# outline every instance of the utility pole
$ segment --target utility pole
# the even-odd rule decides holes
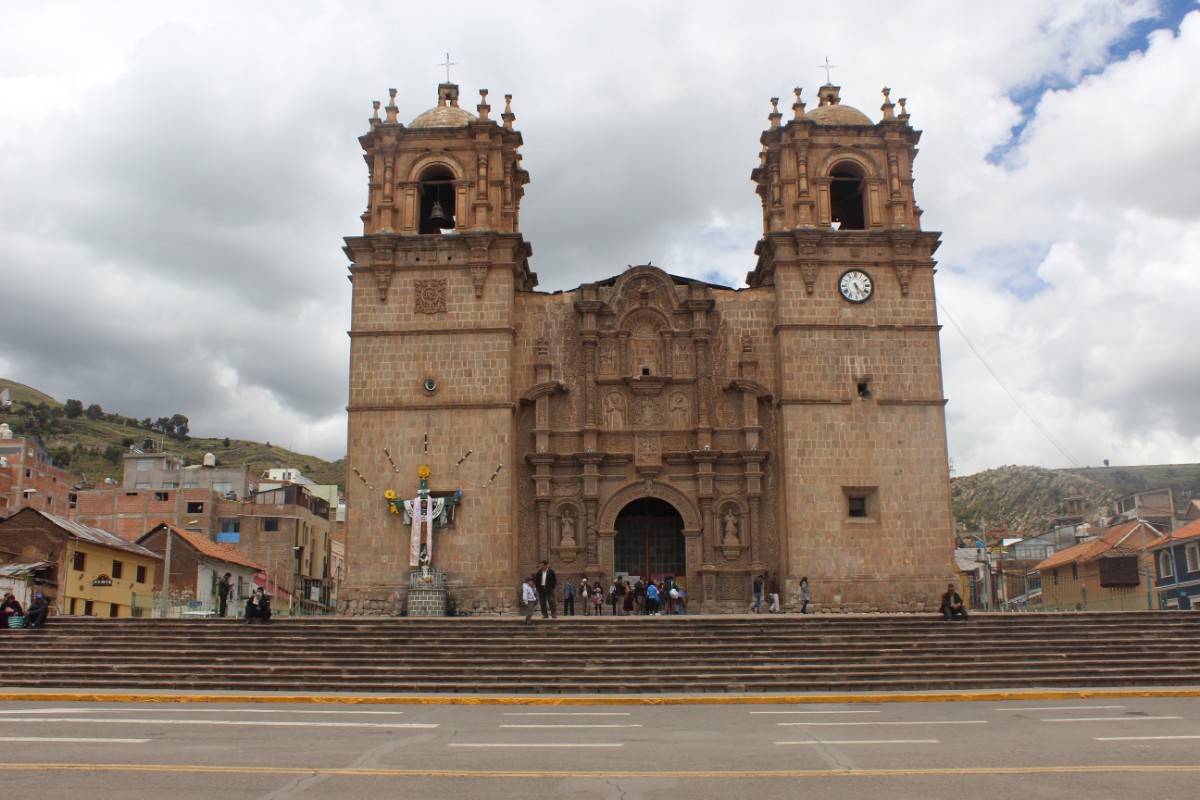
[[[165,552],[163,585],[160,601],[160,616],[165,618],[167,615],[169,600],[170,576],[171,569],[173,533],[168,525],[164,527],[167,539],[166,543]]]

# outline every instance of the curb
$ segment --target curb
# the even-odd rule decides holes
[[[1008,691],[940,692],[885,694],[703,696],[665,696],[643,695],[613,696],[473,696],[370,695],[196,694],[75,692],[22,692],[0,691],[0,702],[100,702],[123,703],[210,703],[356,705],[428,705],[590,706],[749,705],[774,705],[963,702],[1022,700],[1050,700],[1116,698],[1200,697],[1200,688],[1141,688],[1137,689],[1019,690]]]

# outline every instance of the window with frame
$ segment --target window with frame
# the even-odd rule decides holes
[[[1187,569],[1188,572],[1195,572],[1200,571],[1200,544],[1194,543],[1186,545],[1185,554]]]
[[[147,567],[138,565],[136,568],[136,583],[146,583],[147,572],[146,571]]]
[[[86,564],[86,554],[82,552],[76,551],[73,556],[72,564],[72,568],[77,571],[84,571]]]
[[[162,502],[169,501],[170,497],[169,493],[165,491],[156,491],[155,494],[155,501]]]
[[[264,517],[262,520],[262,530],[265,532],[275,532],[279,531],[279,519],[275,517]]]
[[[122,578],[123,570],[123,562],[115,559],[112,563],[111,576],[114,581]]]
[[[186,510],[188,514],[199,514],[204,513],[204,503],[200,501],[192,501],[187,503]]]
[[[848,518],[866,521],[877,521],[879,517],[879,502],[878,487],[842,487],[846,511]]]
[[[1173,572],[1171,558],[1171,554],[1169,549],[1165,549],[1159,553],[1159,573],[1160,577],[1165,578],[1173,577]]]

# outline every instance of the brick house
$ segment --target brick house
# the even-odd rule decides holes
[[[169,593],[173,600],[198,602],[205,611],[217,610],[217,582],[227,572],[231,574],[232,596],[230,603],[233,617],[238,615],[237,604],[242,601],[253,591],[256,575],[263,571],[263,567],[248,558],[234,545],[215,542],[198,533],[182,529],[167,523],[160,523],[138,539],[138,544],[164,558],[164,570],[169,568]],[[168,536],[172,540],[169,566],[165,564]]]
[[[42,511],[27,508],[0,522],[0,561],[7,563],[49,562],[53,567],[46,572],[44,591],[55,613],[117,617],[139,616],[150,607],[160,556],[141,546],[125,540],[110,532]]]
[[[10,515],[23,508],[31,508],[65,516],[69,515],[73,497],[70,473],[54,465],[40,437],[35,435],[27,437],[14,436],[6,423],[0,423],[0,518]]]

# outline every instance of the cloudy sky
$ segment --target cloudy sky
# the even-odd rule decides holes
[[[568,289],[650,260],[674,273],[742,286],[762,219],[750,177],[773,95],[789,103],[794,85],[815,97],[828,55],[845,102],[879,119],[880,86],[907,100],[912,124],[923,131],[915,185],[925,228],[943,232],[938,281],[951,457],[958,475],[1006,464],[1059,466],[1200,462],[1200,383],[1193,320],[1200,294],[1200,12],[1194,0],[1082,0],[979,2],[516,2],[118,2],[0,2],[0,377],[135,417],[188,415],[194,435],[261,439],[331,459],[344,455],[350,288],[340,239],[360,233],[367,175],[356,138],[366,131],[372,103],[396,86],[403,121],[434,105],[447,50],[468,109],[486,87],[496,111],[511,92],[530,177],[521,220],[542,290]]]

